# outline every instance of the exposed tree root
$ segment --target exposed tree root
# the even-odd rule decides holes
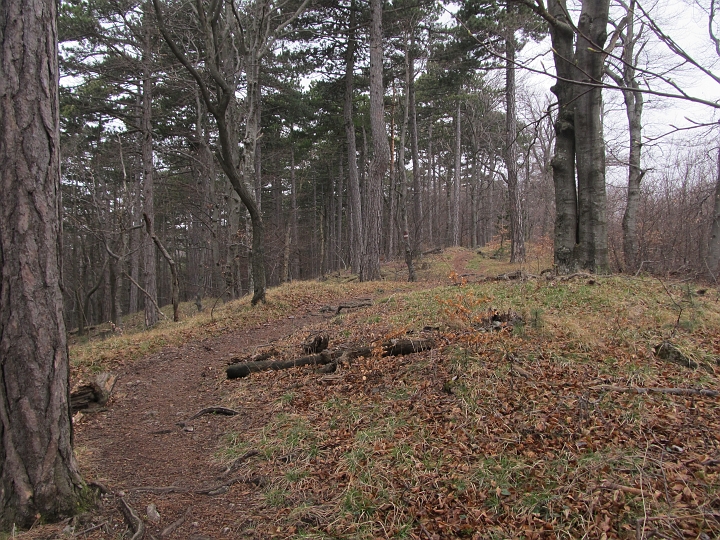
[[[185,512],[180,518],[163,529],[160,534],[160,537],[163,538],[170,535],[178,529],[190,516],[192,512],[192,507],[188,507]]]
[[[240,412],[226,407],[218,406],[213,406],[204,408],[194,415],[189,418],[185,421],[176,423],[178,425],[184,427],[187,423],[197,418],[206,414],[217,414],[229,416],[239,415]]]
[[[133,534],[129,540],[140,540],[144,537],[145,531],[145,527],[142,520],[134,509],[128,505],[124,498],[120,497],[120,504],[122,512]]]

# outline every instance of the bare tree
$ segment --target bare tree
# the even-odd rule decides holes
[[[84,486],[72,449],[72,430],[69,407],[69,366],[62,300],[58,72],[55,0],[5,0],[0,5],[0,178],[3,195],[0,199],[0,356],[2,363],[0,374],[0,530],[8,530],[15,526],[28,527],[38,519],[55,520],[74,513],[79,505]]]
[[[629,131],[628,181],[626,205],[622,221],[624,261],[627,269],[634,271],[640,263],[637,259],[638,250],[637,227],[637,216],[640,197],[640,185],[645,172],[641,168],[642,134],[642,116],[644,100],[636,75],[638,60],[636,52],[636,46],[643,35],[643,24],[635,34],[635,0],[631,0],[626,7],[626,15],[614,33],[609,48],[613,48],[618,39],[622,42],[622,53],[617,62],[610,61],[605,69],[606,73],[622,90]]]
[[[257,143],[260,136],[260,63],[284,31],[307,7],[309,0],[304,0],[290,15],[283,12],[284,4],[277,5],[271,0],[264,0],[248,6],[250,12],[241,14],[232,1],[214,0],[208,3],[197,0],[195,12],[203,41],[205,75],[191,62],[173,37],[165,22],[159,0],[153,0],[160,30],[170,49],[198,84],[205,105],[216,121],[220,146],[216,154],[219,163],[249,214],[252,225],[252,245],[251,258],[253,291],[252,304],[264,301],[266,288],[264,222],[260,208],[257,157]],[[238,151],[238,134],[240,130],[240,120],[236,113],[236,99],[239,73],[236,64],[242,60],[246,82],[246,104],[242,164]]]
[[[537,13],[549,23],[557,81],[552,89],[558,100],[558,114],[555,126],[556,137],[555,154],[552,164],[556,198],[555,245],[555,264],[559,273],[568,273],[579,267],[598,272],[607,271],[608,265],[605,169],[605,150],[601,114],[602,96],[601,91],[605,57],[603,50],[607,35],[609,0],[583,0],[577,25],[570,19],[566,0],[549,0],[547,10],[541,0],[523,0],[524,4]]]

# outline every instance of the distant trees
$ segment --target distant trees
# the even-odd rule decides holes
[[[383,4],[345,0],[341,2],[255,2],[167,0],[116,2],[69,0],[61,6],[62,66],[70,78],[62,90],[63,177],[68,288],[66,294],[68,322],[81,331],[98,320],[120,321],[121,314],[147,308],[148,318],[177,291],[179,301],[208,295],[235,298],[252,290],[253,301],[261,301],[266,287],[291,279],[315,277],[348,267],[363,279],[378,279],[381,260],[404,256],[410,280],[415,258],[426,249],[449,245],[481,246],[494,241],[516,261],[523,261],[523,245],[553,230],[557,271],[637,269],[643,260],[643,176],[638,130],[621,158],[629,173],[627,194],[612,193],[612,213],[607,208],[601,104],[603,87],[620,85],[638,125],[650,73],[630,63],[640,24],[652,29],[645,16],[630,25],[632,5],[608,26],[607,2],[587,0],[578,21],[571,21],[562,0],[546,4],[527,0],[500,3],[464,2],[449,23],[433,2]],[[558,78],[553,99],[530,96],[514,79],[521,71],[518,59],[524,43],[551,29]],[[382,33],[371,37],[373,11],[383,15]],[[156,265],[157,301],[144,275]],[[612,26],[613,38],[605,45],[605,34]],[[625,233],[616,217],[625,214]]]

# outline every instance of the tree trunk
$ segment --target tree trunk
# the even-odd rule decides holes
[[[0,199],[0,356],[2,363],[0,374],[0,530],[9,531],[15,526],[28,527],[39,520],[53,521],[77,512],[84,487],[72,449],[72,429],[69,407],[69,364],[63,310],[61,263],[62,248],[61,241],[60,155],[56,5],[55,0],[5,0],[0,5],[0,184],[3,195]]]
[[[140,291],[136,284],[139,283],[140,275],[140,262],[143,239],[143,231],[138,228],[134,228],[130,233],[130,277],[129,306],[128,313],[134,313],[139,311],[139,299]],[[133,185],[133,192],[132,209],[131,213],[133,226],[139,221],[138,218],[142,212],[141,189],[139,173],[134,176]]]
[[[256,161],[256,153],[258,149],[258,140],[260,136],[260,102],[259,59],[256,52],[253,48],[248,56],[246,70],[248,88],[246,102],[247,111],[246,116],[246,128],[244,142],[244,183],[249,187],[254,187],[255,191],[254,196],[247,202],[240,195],[249,213],[252,226],[251,279],[253,289],[252,305],[265,300],[266,282],[264,263],[265,256],[264,223],[261,212],[261,190],[259,170]]]
[[[718,154],[717,173],[714,200],[713,213],[713,217],[708,247],[707,268],[713,281],[718,282],[718,269],[720,262],[720,149],[718,149]]]
[[[606,273],[609,269],[608,264],[605,169],[605,149],[602,120],[602,89],[598,86],[578,88],[575,112],[575,145],[578,182],[578,261],[582,267],[593,272]],[[578,34],[575,59],[578,70],[576,75],[580,81],[600,85],[604,71],[604,56],[601,52],[607,37],[607,28],[609,0],[584,0],[578,25]]]
[[[396,172],[395,124],[396,91],[393,86],[393,93],[390,114],[390,131],[389,135],[390,151],[390,159],[388,181],[388,202],[387,223],[385,227],[386,249],[386,255],[387,259],[393,259],[396,253],[395,242],[397,234],[397,220],[398,192]]]
[[[423,232],[424,219],[423,212],[421,180],[421,171],[419,163],[419,156],[418,133],[415,92],[415,60],[414,56],[415,40],[414,32],[411,41],[411,49],[408,60],[409,62],[409,74],[410,74],[408,91],[409,97],[409,124],[411,144],[412,164],[413,177],[412,181],[413,191],[413,201],[412,240],[411,244],[413,252],[418,252],[422,241],[424,237]]]
[[[408,184],[405,160],[406,135],[408,130],[410,111],[410,89],[412,76],[411,61],[411,55],[408,44],[406,41],[405,46],[405,82],[403,112],[403,120],[400,132],[399,152],[398,163],[398,181],[400,185],[399,210],[402,233],[405,262],[408,269],[408,281],[415,282],[416,278],[414,264],[413,242],[411,241],[408,220]],[[417,230],[412,232],[417,235]]]
[[[575,87],[571,82],[575,76],[573,62],[574,54],[573,47],[574,33],[570,22],[567,18],[567,9],[565,0],[548,0],[548,12],[557,20],[557,24],[551,24],[550,29],[555,67],[558,78],[551,90],[557,96],[558,112],[554,127],[555,131],[555,154],[552,161],[556,211],[554,239],[554,261],[558,272],[562,274],[573,273],[577,268],[575,257],[575,248],[577,237],[577,195],[575,179],[575,146],[574,93]]]
[[[644,173],[641,168],[642,130],[641,122],[644,99],[635,76],[636,75],[634,48],[637,38],[634,33],[634,17],[635,1],[631,0],[627,13],[627,28],[624,42],[623,59],[623,72],[622,77],[608,70],[609,75],[621,86],[628,88],[623,91],[626,113],[628,120],[630,145],[628,163],[628,187],[626,205],[622,223],[623,237],[624,262],[627,270],[634,271],[640,263],[638,259],[637,216],[640,199],[640,185]]]
[[[605,149],[603,137],[601,110],[602,98],[600,86],[604,63],[603,47],[607,37],[606,29],[608,20],[609,0],[583,0],[579,21],[577,44],[573,52],[574,31],[572,23],[567,16],[568,12],[565,0],[549,0],[547,12],[540,12],[550,24],[555,65],[558,78],[552,89],[558,99],[558,116],[555,126],[556,137],[555,154],[552,163],[556,202],[555,245],[555,262],[558,273],[572,273],[579,266],[595,272],[605,272],[608,268],[605,176]],[[574,182],[577,169],[577,188]]]
[[[300,278],[300,267],[299,236],[298,225],[299,217],[298,213],[296,176],[295,171],[295,160],[294,149],[291,145],[291,187],[292,231],[292,269],[290,277],[291,280]]]
[[[505,42],[506,56],[505,60],[506,82],[505,94],[506,110],[506,141],[504,157],[507,173],[508,195],[511,244],[510,263],[525,263],[525,252],[522,201],[520,189],[518,182],[518,171],[516,93],[515,61],[516,49],[514,29],[510,27]],[[508,1],[506,8],[511,9]]]
[[[344,187],[344,174],[343,159],[340,155],[339,166],[339,174],[338,178],[336,219],[335,242],[336,250],[337,270],[344,266],[343,247],[343,209]]]
[[[344,109],[344,117],[347,145],[350,236],[350,256],[351,266],[354,273],[360,273],[360,263],[362,259],[363,233],[363,218],[362,214],[359,176],[357,162],[357,156],[356,135],[353,114],[353,98],[356,30],[356,10],[355,1],[353,0],[351,6],[346,57]]]
[[[243,172],[239,172],[237,136],[239,126],[232,113],[236,103],[237,56],[226,49],[217,50],[227,43],[226,27],[219,28],[216,24],[210,24],[207,13],[200,9],[196,11],[206,47],[204,62],[208,68],[214,85],[212,92],[202,76],[179,48],[166,28],[158,0],[153,0],[159,27],[163,37],[175,56],[192,76],[197,83],[206,106],[216,121],[219,144],[216,156],[225,174],[247,210],[252,224],[251,279],[254,291],[252,301],[253,305],[265,300],[266,284],[264,262],[265,253],[264,242],[264,224],[256,195],[257,186],[249,180],[256,178],[255,152],[259,133],[259,62],[262,55],[257,49],[267,50],[269,35],[260,36],[252,32],[252,47],[247,50],[250,60],[246,66],[248,108],[246,122]],[[294,16],[299,15],[307,4],[303,3]],[[228,17],[227,21],[233,21],[234,17]]]
[[[154,223],[154,164],[152,126],[152,75],[149,63],[151,58],[150,29],[149,15],[148,11],[144,9],[143,18],[144,34],[142,96],[142,116],[141,120],[143,177],[143,213],[151,217]],[[151,240],[144,243],[143,272],[143,283],[146,293],[153,301],[145,301],[145,328],[152,328],[157,322],[159,316],[156,309],[157,299],[156,248]]]
[[[388,167],[390,156],[390,150],[385,123],[383,102],[384,94],[383,79],[382,20],[382,0],[371,0],[370,57],[370,117],[373,147],[373,154],[367,186],[367,202],[364,256],[361,262],[361,270],[360,277],[361,281],[380,280],[380,247],[382,220],[382,182]]]
[[[428,232],[428,240],[431,246],[433,243],[436,229],[437,209],[437,203],[438,199],[437,186],[435,172],[435,161],[433,141],[433,123],[431,119],[428,128],[428,153],[430,194],[434,203],[429,205]]]
[[[460,194],[461,172],[461,104],[458,98],[455,125],[455,143],[454,170],[450,201],[450,205],[448,209],[450,215],[451,237],[451,245],[456,246],[460,246]]]

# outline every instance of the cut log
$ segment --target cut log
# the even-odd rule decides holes
[[[76,390],[71,393],[70,399],[72,415],[81,410],[90,410],[102,407],[108,402],[110,396],[117,378],[117,376],[108,372],[104,372],[97,375],[95,379],[89,384],[79,386]]]
[[[429,339],[395,339],[383,344],[383,356],[393,356],[410,354],[432,349],[435,345],[433,340]]]
[[[333,361],[333,354],[326,350],[319,354],[301,357],[296,359],[285,361],[268,361],[246,362],[229,366],[226,371],[228,379],[242,378],[254,373],[267,370],[279,370],[288,369],[294,367],[309,365],[324,365]]]

